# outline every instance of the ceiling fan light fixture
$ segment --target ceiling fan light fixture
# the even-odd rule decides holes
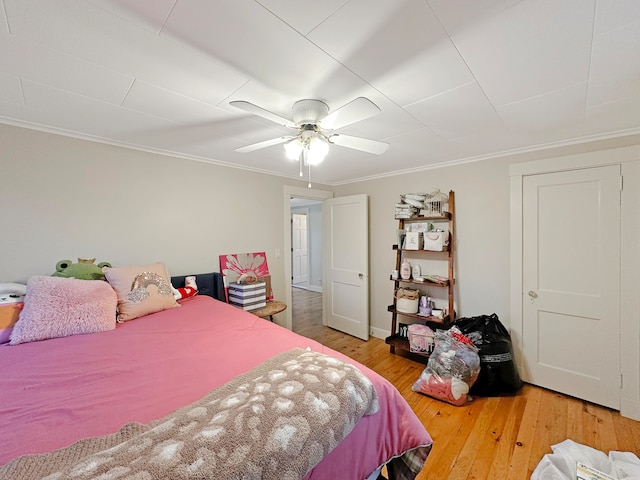
[[[309,165],[317,165],[323,161],[328,153],[329,149],[329,144],[320,137],[321,136],[316,135],[309,140],[306,149],[306,163]]]
[[[303,149],[304,145],[299,138],[294,138],[294,139],[284,144],[285,153],[287,158],[294,161],[299,159]]]

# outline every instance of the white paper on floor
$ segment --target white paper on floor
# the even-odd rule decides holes
[[[618,480],[640,480],[640,460],[637,455],[630,452],[611,451],[608,456],[603,452],[567,439],[562,442],[551,447],[553,453],[545,455],[537,466],[532,475],[530,480],[576,480],[576,462],[580,462],[598,470]]]

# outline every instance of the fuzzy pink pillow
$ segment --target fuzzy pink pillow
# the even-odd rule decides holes
[[[10,336],[10,345],[73,335],[93,333],[115,329],[117,298],[116,294],[107,282],[100,280],[82,280],[71,278],[44,276],[33,276],[28,279],[24,306]]]

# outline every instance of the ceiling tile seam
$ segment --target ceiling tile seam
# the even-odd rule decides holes
[[[252,0],[257,4],[264,10],[284,25],[285,25],[293,31],[302,37],[306,39],[306,34],[300,31],[281,17],[271,10],[258,0]]]
[[[141,110],[136,109],[110,102],[97,98],[64,89],[33,80],[27,79],[26,81],[68,94],[73,96],[90,100],[101,104],[134,112],[139,114],[158,119],[169,122],[173,124],[179,125],[181,122],[173,120]],[[26,104],[26,96],[25,99],[25,106],[29,107]],[[82,135],[79,131],[77,133]],[[62,131],[66,131],[63,128]]]
[[[28,44],[32,44],[46,51],[54,53],[58,55],[66,57],[76,62],[80,62],[84,64],[89,65],[98,69],[124,77],[136,79],[128,74],[114,69],[105,67],[105,66],[82,57],[74,55],[72,55],[65,51],[52,48],[48,46],[37,42],[27,41]],[[46,83],[40,82],[31,78],[20,75],[22,77],[26,80],[45,85],[49,85]],[[22,41],[20,38],[12,34],[16,38]]]
[[[317,25],[309,32],[305,34],[301,32],[270,10],[257,0],[253,0],[257,3],[266,11],[268,12],[299,35],[310,44],[317,48],[343,68],[351,73],[366,85],[393,104],[402,109],[402,107],[357,73],[308,37],[308,35],[344,7],[349,2],[346,2],[334,12],[328,16]]]
[[[538,94],[532,96],[498,105],[497,104],[497,108],[506,107],[533,100],[537,98],[541,98],[551,94],[575,87],[586,83],[588,88],[588,82],[584,81],[582,82],[578,82],[558,88],[557,89]],[[583,131],[586,123],[587,107],[586,96],[585,92],[584,100],[583,105],[584,103],[585,108],[583,112],[581,121],[580,130]],[[507,125],[505,128],[514,139],[512,130],[511,132],[511,127]],[[499,111],[497,115],[500,115]],[[570,142],[573,139],[569,139]],[[576,138],[581,138],[579,137],[573,137]]]
[[[587,112],[592,109],[597,108],[604,106],[611,105],[631,99],[640,99],[640,94],[636,94],[634,95],[618,98],[611,100],[591,105],[586,105],[586,110]]]
[[[27,104],[26,103],[26,98],[24,90],[23,82],[23,78],[19,76],[18,75],[18,79],[20,88],[20,92],[23,106],[26,108],[28,108]]]
[[[218,102],[218,103],[214,106],[219,107],[225,106],[229,104],[228,100],[233,97],[236,93],[242,89],[247,85],[251,83],[251,78],[248,78],[248,79],[231,92],[225,97]]]
[[[397,107],[404,110],[404,107],[393,100],[361,76],[328,52],[323,48],[308,38],[308,35],[347,5],[348,1],[344,3],[337,9],[324,19],[309,32],[307,34],[303,34],[266,7],[257,0],[253,0],[272,15],[297,33],[309,43],[314,46],[355,76],[388,101]],[[434,131],[427,125],[418,118],[408,112],[407,114],[434,135],[445,140],[447,140]],[[241,89],[245,85],[251,82],[251,80],[250,79],[225,98],[227,99],[232,97],[234,93]],[[388,140],[394,138],[394,136],[383,137],[384,140]],[[417,128],[413,131],[421,130]]]
[[[173,12],[177,4],[178,0],[174,0],[174,1],[172,5],[159,28],[157,35],[160,36]]]
[[[219,60],[205,53],[202,53],[187,42],[177,39],[169,34],[163,34],[163,30],[177,4],[178,0],[174,0],[173,4],[169,10],[158,31],[154,33],[151,29],[145,28],[139,24],[125,17],[123,17],[109,10],[106,10],[97,5],[93,4],[94,7],[102,10],[107,14],[134,26],[134,27],[147,33],[152,32],[156,37],[160,37],[164,41],[170,42],[182,50],[188,51],[190,53],[196,52],[200,55],[216,62]],[[117,73],[121,75],[130,76],[117,70],[110,69],[103,66],[95,64],[82,57],[71,56],[72,58],[81,60],[109,71]],[[62,51],[51,49],[51,50],[65,55],[70,56],[68,53]],[[44,49],[49,47],[43,45]]]
[[[596,34],[594,32],[594,36],[597,37],[605,36],[617,31],[627,28],[632,25],[636,24],[640,24],[640,20],[629,17],[629,21],[616,26],[616,27],[608,29]],[[597,14],[597,6],[596,8],[596,16]],[[598,2],[602,0],[596,0]]]
[[[210,108],[218,108],[218,106],[204,101],[164,87],[157,85],[153,83],[138,79],[139,78],[134,78],[132,83],[128,89],[123,100],[123,103],[119,106],[125,107],[124,102],[129,94],[135,83],[138,82],[151,86],[169,94],[177,96],[199,104],[205,107]],[[139,110],[131,109],[137,111]]]
[[[452,92],[456,90],[464,87],[469,85],[476,84],[477,86],[477,81],[472,81],[456,86],[445,91],[440,92],[434,95],[429,96],[408,104],[401,108],[405,110],[408,115],[421,124],[421,125],[435,136],[441,139],[446,142],[450,142],[451,138],[446,137],[440,134],[435,131],[428,125],[408,111],[406,111],[406,108],[415,105],[417,105],[424,102]],[[416,129],[408,132],[403,132],[395,136],[387,137],[387,139],[391,139],[400,136],[419,130],[420,129]],[[505,125],[505,129],[508,130]]]
[[[137,80],[137,78],[133,78],[128,88],[124,94],[122,99],[120,103],[120,107],[127,108],[123,106],[130,93],[133,87]]]
[[[271,10],[266,6],[259,0],[254,0],[254,2],[260,5],[264,10],[268,12],[282,23],[286,25],[293,30],[308,40],[307,36],[314,30],[331,16],[336,12],[330,14],[323,19],[314,27],[308,32],[302,32],[286,21],[281,17]]]
[[[497,110],[494,104],[487,94],[481,83],[476,76],[472,68],[471,68],[451,34],[443,23],[441,19],[428,0],[425,0],[429,8],[445,33],[446,33],[449,40],[472,77],[496,116],[500,122],[505,131],[507,131],[513,140],[515,140],[512,133]],[[462,87],[460,86],[456,88]]]
[[[591,35],[591,42],[589,48],[589,64],[587,80],[587,89],[585,97],[584,107],[583,112],[583,121],[582,128],[585,127],[589,103],[589,100],[591,88],[591,82],[593,59],[594,45],[596,34],[595,34],[597,15],[597,5],[598,1],[596,0],[593,7],[593,15]]]
[[[153,33],[157,36],[159,36],[176,4],[178,0],[174,0],[174,2],[164,19],[161,23],[157,31],[155,31],[147,25],[139,23],[128,17],[120,14],[102,6],[95,2],[91,1],[89,2],[93,7],[102,11],[106,14],[132,25],[139,29],[149,32]]]
[[[310,31],[306,34],[303,34],[262,5],[260,4],[264,8],[290,28],[299,34],[308,42],[356,77],[386,100],[400,109],[404,109],[404,107],[389,97],[364,78],[363,77],[327,51],[318,44],[311,40],[308,36],[310,34],[323,23],[346,6],[349,2],[347,1]],[[409,115],[414,119],[431,131],[430,128],[417,118],[410,114]],[[433,135],[437,135],[436,133],[432,131]],[[254,0],[258,3],[258,0]]]
[[[470,66],[447,28],[442,21],[438,14],[433,8],[428,0],[425,0],[426,3],[443,30],[442,31],[446,33],[449,40],[458,53],[462,61],[469,72],[469,73],[487,101],[505,131],[508,132],[512,140],[515,140],[515,138],[502,117],[491,100]],[[469,82],[463,85],[460,85],[449,90],[449,92],[470,84],[473,82]],[[442,137],[447,141],[450,139]],[[447,92],[441,92],[440,95]]]
[[[7,30],[10,35],[12,35],[11,26],[9,21],[9,17],[7,12],[5,2],[4,0],[0,0],[0,3],[4,17]]]
[[[424,102],[450,93],[456,90],[473,84],[477,84],[477,81],[473,80],[453,87],[430,96],[422,98],[418,100],[409,103],[400,108],[405,109],[412,106],[417,105]]]
[[[519,103],[525,102],[551,94],[583,84],[588,84],[588,81],[584,80],[586,81],[581,81],[562,86],[553,90],[548,90],[542,93],[539,93],[528,97],[522,98],[504,103],[498,104],[496,108],[500,108],[508,106],[515,105]]]
[[[328,20],[335,15],[347,5],[351,0],[346,0],[335,10],[328,15],[313,27],[310,31],[305,33],[305,37],[306,37],[312,33],[324,23]]]
[[[400,132],[394,135],[391,135],[383,137],[381,139],[390,143],[395,139],[418,132],[422,132],[422,131],[426,130],[432,135],[437,137],[442,140],[446,142],[448,140],[433,131],[433,130],[417,119],[416,119],[422,126]],[[413,115],[411,115],[414,119]]]

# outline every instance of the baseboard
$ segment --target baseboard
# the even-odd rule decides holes
[[[620,414],[624,417],[632,419],[640,422],[640,403],[636,400],[624,399],[624,397],[621,401],[621,407]]]
[[[375,327],[370,327],[370,335],[377,338],[382,339],[384,340],[388,335],[389,337],[389,331]]]

